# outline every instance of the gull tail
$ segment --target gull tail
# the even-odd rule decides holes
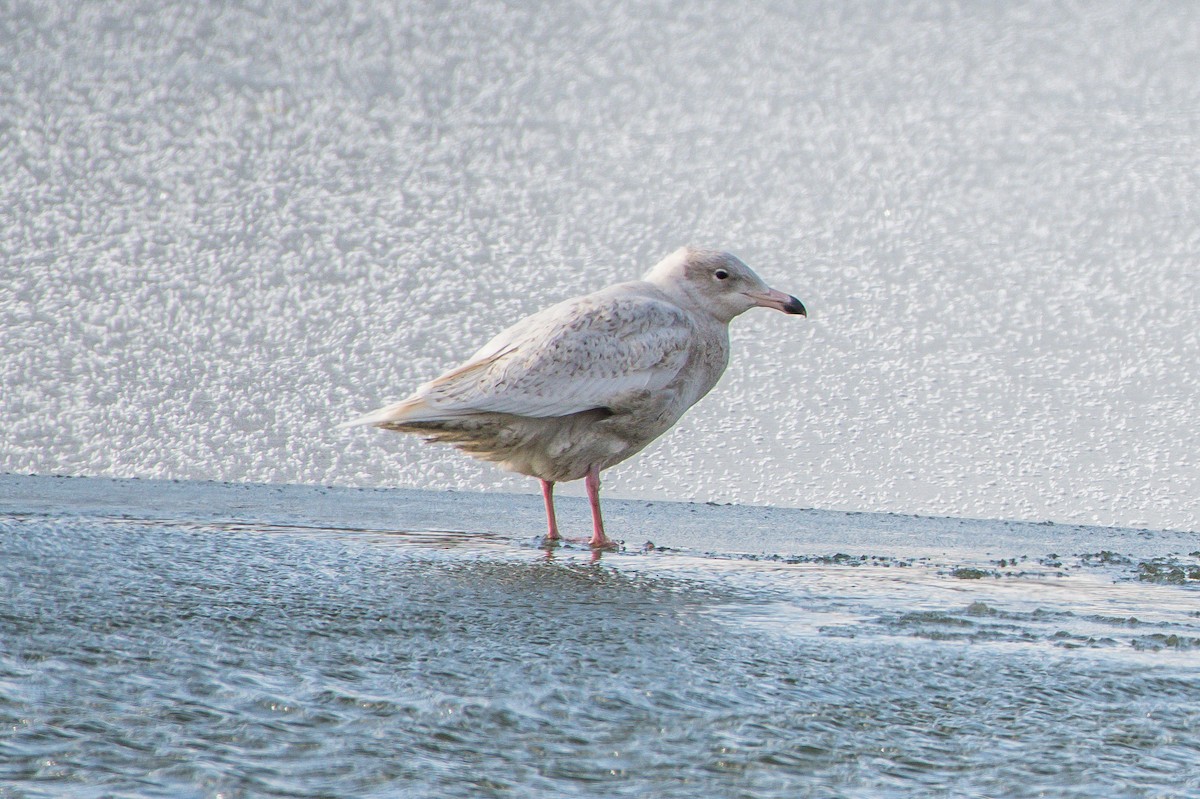
[[[381,408],[337,425],[337,429],[342,429],[370,425],[380,425],[428,419],[431,409],[424,399],[419,397],[413,397]]]

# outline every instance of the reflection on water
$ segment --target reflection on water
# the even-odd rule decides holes
[[[573,544],[545,550],[537,540],[458,532],[325,529],[297,524],[204,523],[21,515],[0,520],[0,783],[22,796],[664,796],[1099,796],[1186,796],[1200,789],[1200,670],[1194,666],[1200,631],[1194,586],[1148,581],[1136,563],[1096,557],[1058,558],[1058,565],[941,562],[922,558],[808,556],[764,557],[676,550],[636,550],[599,556]]]

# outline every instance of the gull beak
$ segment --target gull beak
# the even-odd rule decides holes
[[[771,308],[790,314],[807,316],[805,307],[799,299],[776,290],[769,289],[764,292],[746,292],[745,296],[749,297],[757,306]]]

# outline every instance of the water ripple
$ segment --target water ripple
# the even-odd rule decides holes
[[[594,558],[585,548],[540,549],[527,541],[457,532],[358,530],[282,525],[10,517],[0,520],[0,753],[0,786],[19,786],[17,795],[258,796],[926,796],[953,786],[952,795],[1095,796],[1118,784],[1124,795],[1182,795],[1200,788],[1200,671],[1192,665],[1200,627],[1189,586],[1137,580],[1138,563],[1079,557],[1080,568],[962,579],[953,570],[976,565],[917,558],[798,556],[780,559],[682,551],[635,550]]]

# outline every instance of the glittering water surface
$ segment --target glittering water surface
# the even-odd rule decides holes
[[[749,312],[732,325],[732,360],[723,381],[663,439],[604,476],[611,496],[1181,528],[1200,528],[1200,269],[1200,4],[1188,0],[964,3],[957,0],[533,3],[493,0],[287,0],[28,0],[0,5],[0,471],[526,492],[537,486],[413,437],[332,429],[335,423],[398,398],[465,358],[512,321],[563,299],[634,277],[684,242],[733,249],[772,284],[806,301],[809,319]]]
[[[666,797],[1191,796],[1200,790],[1200,552],[1178,551],[1189,537],[1168,533],[662,504],[614,503],[613,524],[627,548],[597,557],[577,544],[544,550],[535,536],[536,508],[523,497],[9,477],[0,485],[0,796],[662,796]],[[439,517],[452,532],[414,523]],[[567,519],[581,511],[566,499]]]

